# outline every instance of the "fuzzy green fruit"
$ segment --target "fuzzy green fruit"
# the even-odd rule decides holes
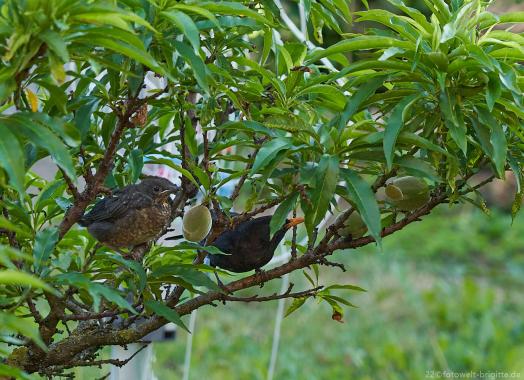
[[[192,208],[185,213],[183,219],[183,235],[185,239],[189,241],[198,242],[205,238],[211,230],[212,224],[212,219],[211,214],[208,208],[202,205],[200,205]]]
[[[431,52],[426,54],[427,60],[437,67],[440,71],[446,72],[448,68],[449,63],[449,59],[447,55],[441,52]]]
[[[366,225],[363,221],[359,213],[355,211],[345,220],[343,227],[338,230],[338,234],[343,237],[347,237],[352,236],[350,237],[354,239],[362,237],[366,233],[368,229]],[[342,214],[337,217],[335,224],[341,219]]]
[[[413,176],[407,176],[395,178],[385,187],[386,201],[402,211],[412,211],[426,204],[430,197],[429,187],[424,180]]]

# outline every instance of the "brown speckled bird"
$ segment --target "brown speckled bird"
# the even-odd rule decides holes
[[[97,202],[93,208],[79,220],[78,224],[87,228],[90,234],[103,244],[111,248],[131,248],[154,240],[165,230],[171,221],[172,203],[170,195],[178,191],[178,187],[165,178],[151,176],[143,179],[139,184],[127,186],[114,192],[112,196],[103,199]]]

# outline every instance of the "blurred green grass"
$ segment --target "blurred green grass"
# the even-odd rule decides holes
[[[338,282],[358,285],[368,289],[367,293],[350,293],[349,300],[360,307],[346,311],[343,324],[332,321],[330,307],[311,300],[283,321],[275,379],[326,379],[330,378],[381,379],[421,379],[430,370],[521,372],[524,377],[524,299],[522,295],[524,280],[524,217],[519,217],[512,226],[510,216],[496,213],[489,217],[479,212],[466,209],[442,210],[392,236],[385,239],[382,251],[375,247],[335,253],[336,259],[346,264],[348,271],[344,273],[335,268],[322,268],[320,281],[325,284]],[[194,336],[190,379],[266,379],[270,354],[277,301],[271,303],[229,304],[199,309]],[[181,379],[186,338],[186,333],[179,331],[175,342],[154,343],[155,358],[154,371],[158,379]],[[290,279],[299,288],[305,285],[302,273],[293,273]],[[261,291],[269,293],[280,289],[280,281],[265,286]]]

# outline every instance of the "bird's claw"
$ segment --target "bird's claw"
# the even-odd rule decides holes
[[[217,282],[217,284],[224,294],[228,294],[230,295],[234,293],[228,289],[222,282],[219,277],[217,272],[216,271],[214,272]]]
[[[260,268],[256,268],[255,271],[255,275],[259,276],[259,277],[263,278],[265,271],[264,271]],[[260,288],[263,288],[265,283],[263,282],[260,283]]]

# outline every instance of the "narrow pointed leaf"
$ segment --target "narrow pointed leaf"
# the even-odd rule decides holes
[[[348,191],[360,215],[367,226],[370,233],[377,243],[381,244],[381,221],[379,208],[374,194],[369,184],[365,181],[355,172],[349,169],[343,169],[342,174],[345,179]]]
[[[393,163],[393,156],[396,142],[404,123],[404,119],[410,106],[418,99],[419,95],[417,94],[413,94],[403,99],[394,107],[386,125],[383,144],[385,157],[386,159],[388,170],[391,170]]]
[[[173,309],[172,309],[160,302],[155,300],[149,300],[143,303],[149,311],[153,312],[157,315],[160,316],[182,328],[189,333],[191,333],[181,319],[179,314]]]

